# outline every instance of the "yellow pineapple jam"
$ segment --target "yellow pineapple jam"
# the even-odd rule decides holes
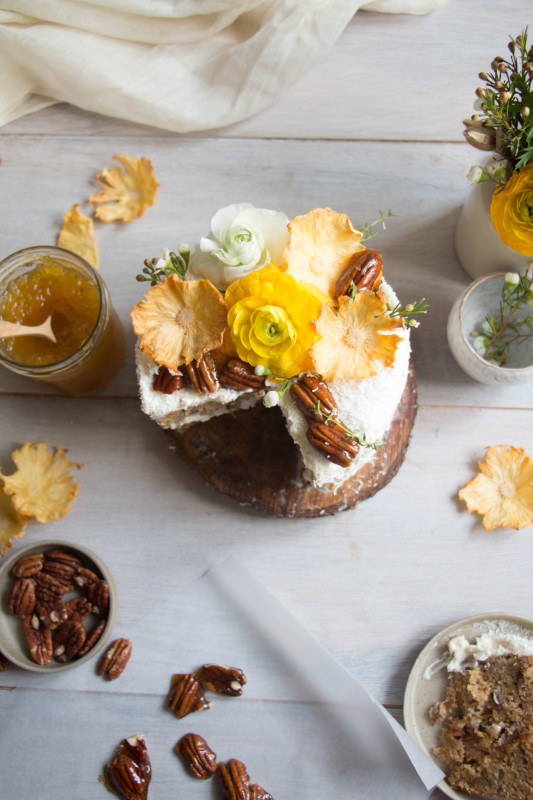
[[[79,272],[45,256],[34,268],[20,275],[9,282],[0,300],[0,318],[25,325],[40,325],[51,315],[53,331],[57,340],[56,344],[38,336],[23,336],[0,339],[0,346],[4,356],[18,363],[28,365],[40,365],[56,363],[71,355],[82,346],[92,333],[99,317],[101,301],[98,286]]]
[[[0,319],[26,325],[40,325],[50,316],[57,343],[35,336],[6,337],[0,340],[0,363],[12,371],[53,387],[72,396],[77,396],[104,386],[111,380],[123,362],[125,354],[125,338],[121,323],[111,304],[108,291],[100,276],[82,259],[69,251],[48,246],[37,246],[14,253],[0,264]]]

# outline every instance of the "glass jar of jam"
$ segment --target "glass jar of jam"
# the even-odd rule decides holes
[[[50,246],[37,246],[20,250],[0,262],[0,319],[31,326],[41,325],[50,315],[56,342],[32,335],[0,338],[0,363],[12,371],[50,385],[67,394],[75,396],[97,389],[108,383],[123,362],[125,351],[124,330],[112,307],[108,291],[100,275],[83,259],[70,251]]]

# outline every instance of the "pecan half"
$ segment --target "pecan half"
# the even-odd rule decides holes
[[[223,789],[225,800],[250,800],[250,792],[248,786],[249,777],[247,773],[245,765],[240,761],[236,759],[231,759],[226,763],[218,763],[216,767],[216,771]]]
[[[36,605],[36,611],[41,621],[44,626],[54,630],[60,625],[68,619],[68,613],[65,605],[60,599],[53,602],[45,602],[40,600]]]
[[[166,366],[161,366],[158,371],[154,376],[152,387],[154,391],[157,391],[166,394],[171,394],[183,388],[185,381],[183,376],[180,371],[174,374]]]
[[[197,671],[196,675],[205,686],[209,690],[216,693],[234,696],[238,696],[242,695],[242,687],[247,681],[245,674],[241,669],[213,664],[205,664]]]
[[[219,381],[217,376],[216,365],[214,360],[210,353],[205,353],[200,358],[193,360],[190,364],[184,365],[181,368],[191,385],[197,393],[208,394],[215,392],[219,389]]]
[[[48,571],[47,567],[49,562],[58,562],[71,567],[75,570],[83,567],[83,564],[79,558],[73,554],[63,550],[55,548],[53,548],[44,552],[45,564],[45,571]]]
[[[326,383],[317,375],[308,372],[301,375],[295,383],[293,383],[290,389],[290,394],[298,408],[303,412],[306,417],[320,421],[327,417],[333,418],[337,417],[338,411],[337,405]]]
[[[188,733],[179,740],[175,746],[175,751],[182,759],[193,777],[203,780],[210,778],[216,769],[216,755],[210,748],[204,739],[196,733]]]
[[[30,577],[41,571],[44,563],[44,557],[43,553],[36,553],[34,554],[29,554],[20,558],[13,566],[11,572],[16,577]]]
[[[151,766],[145,742],[142,736],[135,736],[128,739],[124,739],[119,746],[115,756],[104,768],[104,781],[107,788],[122,800],[146,800],[151,776]]]
[[[38,599],[43,599],[50,600],[53,598],[60,600],[64,594],[71,590],[72,584],[68,582],[64,582],[56,577],[43,572],[39,572],[34,577],[36,585],[36,594]]]
[[[87,568],[81,567],[78,571],[76,576],[74,576],[74,582],[78,587],[83,589],[90,585],[98,582],[100,578],[95,572]]]
[[[49,551],[45,554],[45,558],[42,572],[52,576],[72,589],[74,586],[74,577],[77,573],[77,571],[82,565],[80,561],[76,557],[68,555],[56,550],[57,551]],[[56,558],[49,556],[51,552],[57,554]]]
[[[8,608],[9,613],[17,616],[23,619],[33,613],[36,604],[35,583],[31,578],[18,578],[14,583],[12,587],[9,599]]]
[[[86,639],[87,632],[82,623],[76,620],[68,620],[58,627],[55,633],[53,642],[54,644],[53,655],[56,661],[63,663],[69,662],[76,656],[83,645]]]
[[[254,369],[251,365],[240,359],[235,358],[228,361],[225,366],[220,377],[221,386],[239,391],[251,390],[256,393],[260,392],[264,389],[265,383],[265,377],[256,375]]]
[[[173,674],[171,681],[171,687],[167,699],[169,710],[173,712],[178,718],[182,718],[191,713],[208,709],[211,705],[205,698],[202,686],[195,674],[190,673],[188,674]]]
[[[100,638],[105,629],[107,623],[107,619],[100,619],[93,627],[88,630],[85,642],[78,652],[78,657],[81,657],[91,650]]]
[[[381,255],[378,251],[371,249],[365,249],[355,254],[352,260],[337,281],[335,288],[335,298],[349,293],[350,284],[353,282],[358,290],[367,289],[374,289],[378,287],[381,281],[382,269],[382,259]]]
[[[39,665],[45,665],[49,663],[52,657],[53,649],[52,635],[50,629],[45,627],[40,621],[36,613],[24,618],[24,631],[32,660]]]
[[[262,788],[259,784],[254,783],[249,785],[250,796],[250,800],[274,800],[273,796],[268,792]]]
[[[83,620],[93,612],[93,605],[90,600],[83,596],[79,596],[67,601],[64,605],[66,610],[66,619],[75,620],[79,622],[83,622]]]
[[[345,433],[339,426],[332,424],[327,425],[323,422],[316,421],[309,424],[306,434],[307,438],[311,445],[325,456],[325,458],[342,467],[348,467],[359,451],[359,446],[351,438],[347,437]]]
[[[85,593],[87,598],[93,606],[93,613],[99,616],[105,616],[107,613],[109,602],[109,587],[106,581],[102,580],[98,580],[97,582],[88,584],[85,588]]]
[[[130,640],[123,638],[118,638],[108,648],[102,657],[98,666],[98,674],[110,680],[115,680],[122,674],[128,662],[132,652],[132,644]]]

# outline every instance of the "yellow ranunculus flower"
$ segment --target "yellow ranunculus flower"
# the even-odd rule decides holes
[[[513,249],[526,256],[533,256],[533,164],[528,164],[513,174],[503,189],[495,191],[492,200],[490,212],[493,225],[503,242]]]
[[[262,364],[277,373],[291,377],[313,366],[308,352],[318,337],[314,322],[328,298],[314,286],[298,281],[272,264],[229,284],[224,300],[229,308],[228,317],[229,335],[239,357],[253,366]]]

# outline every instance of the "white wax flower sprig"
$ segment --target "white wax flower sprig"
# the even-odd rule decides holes
[[[505,366],[510,345],[514,343],[519,344],[533,336],[533,314],[518,314],[524,310],[524,306],[533,306],[533,262],[531,262],[523,275],[512,272],[505,275],[502,291],[499,312],[495,314],[488,313],[480,324],[479,329],[470,333],[473,338],[472,347],[482,358],[499,366]]]
[[[211,220],[211,231],[207,236],[201,238],[190,258],[189,272],[193,277],[207,278],[221,291],[225,290],[230,283],[272,262],[278,263],[289,238],[288,219],[284,213],[266,209],[257,208],[248,203],[229,205],[219,210]]]

